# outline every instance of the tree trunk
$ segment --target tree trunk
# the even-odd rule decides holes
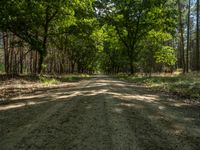
[[[199,71],[200,71],[200,58],[199,54],[200,52],[199,37],[199,0],[197,0],[197,22],[196,37],[196,70]]]
[[[134,74],[134,66],[132,60],[130,63],[130,73],[133,74]]]
[[[36,50],[35,52],[34,65],[34,74],[37,74],[38,70],[37,68],[39,67],[37,67],[38,61],[38,52]]]
[[[24,55],[22,47],[20,47],[20,74],[23,74],[23,66],[24,68],[23,63],[23,57]]]
[[[188,14],[187,29],[187,44],[186,59],[186,71],[188,74],[189,70],[189,58],[190,44],[190,14],[191,0],[189,0],[188,9]]]
[[[30,72],[32,75],[33,71],[33,51],[31,49],[30,56],[30,61],[29,64],[30,62],[29,66]]]
[[[10,54],[9,53],[10,57],[9,64],[10,62],[9,66],[10,66],[9,70],[10,68],[9,73],[13,74],[14,70],[14,66],[13,68],[14,64],[13,66],[13,60],[14,56],[13,58],[14,54],[14,46],[12,45],[11,44],[14,40],[14,37],[12,35],[11,33],[11,37],[13,38],[10,38]]]
[[[73,75],[75,67],[75,63],[73,61],[71,64],[71,72]]]
[[[44,55],[40,53],[40,55],[38,65],[38,74],[40,74],[42,70],[42,66],[44,59]]]
[[[185,46],[184,45],[184,26],[182,18],[182,8],[180,0],[178,0],[178,4],[179,18],[179,26],[180,40],[180,49],[181,57],[181,61],[182,65],[181,63],[183,69],[183,73],[187,72],[186,71],[185,58],[185,54],[184,50]]]
[[[9,46],[8,37],[8,33],[7,32],[3,32],[3,39],[4,53],[4,62],[5,70],[6,74],[9,74],[9,55],[8,44]]]

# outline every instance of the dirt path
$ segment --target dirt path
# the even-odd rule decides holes
[[[0,105],[0,150],[72,150],[161,150],[199,150],[200,146],[200,106],[183,103],[181,100],[173,99],[166,95],[148,90],[148,89],[124,82],[104,77],[99,77],[89,80],[82,81],[74,87],[66,87],[39,92],[34,93],[30,95],[15,98],[12,103],[4,105]]]

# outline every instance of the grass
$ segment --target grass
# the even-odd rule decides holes
[[[72,74],[57,76],[59,75],[8,75],[0,73],[0,81],[9,81],[14,79],[14,80],[35,82],[43,83],[48,85],[55,84],[59,84],[65,82],[76,82],[84,79],[88,79],[92,76],[85,74]]]
[[[60,83],[60,81],[54,78],[52,78],[45,76],[39,76],[39,78],[40,82],[41,82],[47,85],[58,84]]]
[[[80,80],[89,78],[92,76],[85,74],[79,74],[75,75],[67,75],[59,77],[61,82],[71,82],[80,81]]]
[[[184,97],[191,98],[200,99],[200,74],[186,74],[188,75],[184,75],[168,76],[155,76],[151,77],[133,76],[117,76],[119,79],[124,80],[138,84],[141,84],[164,91],[170,92]]]
[[[90,76],[86,74],[80,74],[76,75],[71,75],[55,76],[51,76],[45,75],[39,76],[39,78],[40,82],[41,82],[48,85],[54,84],[58,84],[64,82],[74,82],[89,78],[90,78]]]

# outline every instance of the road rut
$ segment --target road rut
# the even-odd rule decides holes
[[[17,98],[12,102],[4,105],[0,105],[0,149],[3,150],[52,150],[128,150],[197,150],[200,146],[200,106],[191,104],[186,104],[180,99],[175,99],[165,94],[150,90],[144,87],[121,81],[107,77],[98,77],[88,80],[81,81],[76,87],[63,87],[31,94]]]

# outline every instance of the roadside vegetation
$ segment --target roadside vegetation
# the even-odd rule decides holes
[[[148,87],[155,88],[155,89],[167,92],[169,92],[178,96],[180,96],[186,98],[190,98],[198,100],[200,103],[200,74],[196,73],[189,73],[189,74],[182,75],[184,74],[178,75],[155,75],[151,77],[148,77],[140,75],[133,76],[123,75],[117,75],[116,77],[122,80],[124,80],[132,83],[144,85]]]
[[[45,75],[39,76],[38,77],[39,81],[42,83],[50,85],[53,84],[59,84],[65,82],[74,82],[79,81],[81,80],[90,78],[91,76],[87,74],[79,74],[75,75],[77,74],[73,74],[71,75],[64,75],[56,76],[58,75],[52,76]]]
[[[36,91],[44,90],[46,89],[57,88],[61,87],[66,86],[66,87],[72,83],[78,83],[76,82],[83,80],[88,79],[92,76],[85,74],[76,74],[78,75],[72,74],[74,75],[59,75],[61,76],[53,75],[42,75],[34,76],[30,75],[12,76],[4,75],[0,75],[0,86],[1,84],[0,91],[0,101],[4,102],[3,103],[10,97],[22,95],[35,92]]]

